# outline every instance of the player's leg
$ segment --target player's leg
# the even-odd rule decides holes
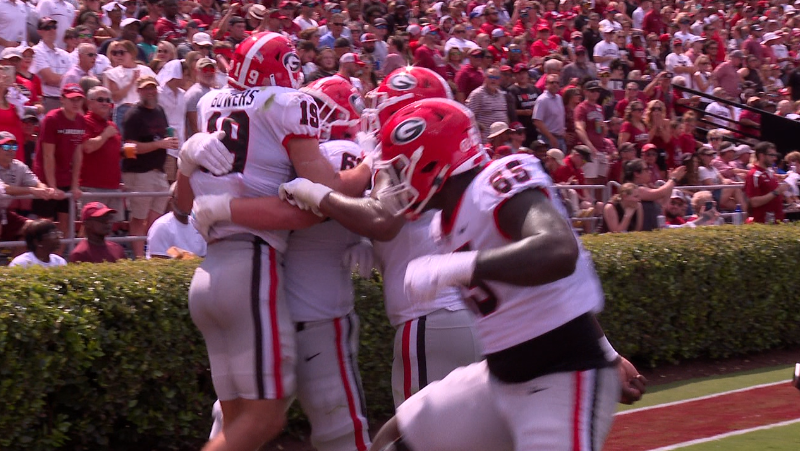
[[[401,436],[404,447],[414,451],[511,451],[513,447],[511,435],[505,423],[494,407],[488,369],[484,361],[456,369],[440,381],[433,382],[399,406],[395,417],[397,426],[389,425],[375,437],[373,449],[379,450]]]
[[[363,391],[357,364],[359,323],[355,311],[347,315],[333,320],[299,324],[296,338],[298,353],[297,369],[298,399],[311,425],[311,442],[318,451],[366,451],[370,444]]]
[[[294,389],[294,332],[282,294],[280,284],[281,265],[274,249],[263,243],[227,240],[210,245],[208,255],[193,277],[189,298],[189,305],[193,320],[203,334],[207,346],[215,390],[221,402],[224,421],[221,433],[209,442],[209,450],[254,450],[278,435],[285,422],[286,400],[292,396]]]
[[[515,451],[539,449],[572,451],[576,450],[587,451],[601,449],[610,429],[619,394],[618,370],[613,366],[607,368],[549,374],[523,383],[503,383],[492,377],[492,394],[496,407],[510,428],[515,440]]]
[[[395,337],[392,376],[393,399],[396,407],[415,393],[433,381],[440,380],[456,368],[468,365],[481,359],[480,347],[474,328],[474,319],[468,310],[451,311],[441,309],[430,314],[408,321],[398,328]]]

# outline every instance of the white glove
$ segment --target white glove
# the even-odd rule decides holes
[[[218,176],[228,173],[232,169],[234,160],[234,154],[228,150],[222,142],[225,137],[225,131],[218,131],[211,133],[196,133],[185,142],[181,148],[179,154],[178,167],[180,172],[184,175],[188,177],[199,167],[204,167],[213,174]]]
[[[231,195],[226,193],[217,195],[205,195],[194,198],[192,213],[193,224],[198,231],[208,242],[209,237],[208,234],[211,227],[218,222],[231,220],[231,212],[230,203],[232,199]]]
[[[374,264],[374,259],[373,246],[369,240],[364,239],[359,242],[347,248],[342,255],[342,264],[353,272],[357,272],[361,278],[369,278]]]
[[[356,140],[364,156],[363,163],[367,164],[372,170],[374,166],[374,163],[381,160],[382,152],[381,147],[376,134],[370,133],[358,132],[356,136]]]
[[[438,291],[444,287],[460,285],[468,285],[472,278],[475,269],[478,251],[469,251],[438,255],[430,255],[414,259],[407,265],[404,281],[404,290],[409,299],[413,301],[430,301],[434,300]]]
[[[281,184],[279,188],[279,198],[303,210],[310,210],[318,216],[323,216],[319,210],[319,205],[323,199],[333,189],[321,184],[315,183],[303,178],[297,178],[288,182]]]

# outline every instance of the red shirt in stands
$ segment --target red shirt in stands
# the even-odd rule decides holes
[[[740,121],[746,119],[754,122],[760,125],[761,119],[761,114],[748,110],[743,109],[740,114]],[[740,132],[748,134],[749,136],[739,135],[740,138],[760,137],[760,132],[759,128],[749,127],[741,124],[740,123],[738,127]]]
[[[529,52],[532,57],[543,57],[549,55],[549,54],[558,50],[558,46],[551,41],[547,40],[543,40],[539,39],[533,43],[530,47]]]
[[[155,28],[160,40],[168,40],[186,36],[186,22],[182,20],[177,20],[173,22],[163,16],[155,22]]]
[[[98,263],[109,262],[113,263],[126,258],[123,247],[117,243],[113,242],[107,241],[102,245],[97,245],[89,244],[88,240],[84,240],[77,244],[69,256],[69,263],[76,263],[80,262],[89,263]]]
[[[18,73],[16,74],[16,83],[22,88],[21,90],[24,95],[30,99],[25,105],[31,106],[39,103],[42,96],[42,83],[40,78],[35,74],[31,74],[31,78],[27,78]]]
[[[105,130],[108,125],[117,129],[117,134],[106,140],[100,148],[90,153],[84,152],[80,180],[80,186],[85,187],[107,189],[118,189],[121,180],[120,151],[122,145],[121,134],[113,122],[90,111],[84,117],[86,125],[87,139],[97,137]]]
[[[472,91],[482,85],[484,81],[484,76],[483,71],[476,68],[470,64],[466,64],[459,70],[455,77],[455,81],[458,91],[464,94],[466,99]]]
[[[654,33],[660,36],[660,35],[665,33],[666,27],[662,19],[661,12],[654,9],[645,14],[642,25],[643,29],[647,34]]]
[[[444,61],[438,51],[430,48],[422,44],[414,53],[414,65],[417,66],[429,69],[437,73],[443,77],[446,77],[446,69]]]
[[[493,24],[487,21],[483,23],[479,29],[479,33],[484,33],[490,36],[491,36],[492,31],[497,28],[501,28],[502,27],[498,24]]]
[[[553,182],[561,184],[568,183],[570,182],[570,178],[573,178],[572,183],[581,185],[585,184],[585,179],[583,170],[576,167],[572,160],[571,156],[564,157],[564,165],[559,167],[552,176]]]
[[[9,108],[5,109],[0,109],[0,131],[6,131],[12,133],[16,138],[18,145],[18,149],[15,155],[17,159],[24,162],[25,161],[24,157],[25,153],[24,148],[25,139],[21,120],[14,105],[9,105]]]
[[[633,63],[633,70],[639,70],[644,72],[648,69],[647,56],[647,50],[643,47],[637,47],[632,44],[628,44],[626,47],[629,53],[631,62]]]
[[[63,113],[63,109],[59,108],[48,113],[42,121],[40,135],[35,153],[33,171],[42,182],[47,184],[49,182],[45,176],[42,144],[55,144],[55,170],[56,186],[51,188],[70,187],[72,182],[72,171],[81,169],[72,167],[72,161],[74,153],[77,147],[84,142],[86,133],[84,116],[77,115],[73,120],[69,120]]]
[[[499,63],[507,58],[507,49],[500,47],[499,48],[493,44],[488,46],[487,50],[491,53],[493,57],[493,61],[495,64]]]
[[[630,122],[626,121],[621,125],[620,133],[625,132],[630,134],[629,142],[633,143],[636,147],[637,153],[641,152],[643,146],[649,142],[649,135],[648,131],[644,129],[640,129],[636,127]]]
[[[207,29],[211,27],[217,16],[216,11],[212,8],[206,11],[200,6],[193,9],[190,16],[192,19],[198,22],[198,27]]]
[[[600,150],[604,148],[603,134],[604,118],[603,110],[601,106],[595,103],[591,104],[587,101],[582,101],[574,110],[574,117],[575,121],[581,121],[585,123],[585,130],[589,140],[596,150]]]
[[[777,189],[779,185],[779,183],[772,169],[767,170],[756,164],[746,175],[744,192],[750,198],[766,195]],[[780,221],[784,220],[783,199],[783,195],[776,196],[772,195],[772,199],[765,204],[759,207],[750,206],[750,214],[753,216],[754,222],[764,223],[767,211],[775,214],[775,220]]]

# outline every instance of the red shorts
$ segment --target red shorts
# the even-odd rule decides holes
[[[28,220],[28,218],[20,215],[13,211],[7,210],[5,211],[7,223],[1,226],[2,230],[0,233],[0,241],[15,241],[19,239],[22,233],[22,229]]]

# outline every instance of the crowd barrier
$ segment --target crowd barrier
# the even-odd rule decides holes
[[[71,218],[68,225],[67,233],[62,241],[66,249],[64,254],[69,254],[75,245],[86,238],[76,238],[76,220],[78,220],[78,211],[76,201],[73,197],[72,193],[67,192],[64,197],[69,200],[69,218]],[[83,202],[99,199],[117,198],[150,197],[170,197],[169,191],[159,192],[122,192],[104,192],[100,193],[90,192],[84,192],[79,201]],[[129,236],[125,237],[108,237],[108,241],[123,242],[146,241],[147,236]],[[34,195],[20,195],[16,196],[2,195],[0,199],[7,200],[18,200],[37,199]],[[23,247],[26,245],[25,241],[0,241],[0,247]]]

